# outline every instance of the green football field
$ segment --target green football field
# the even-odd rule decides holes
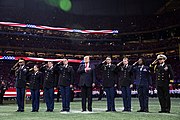
[[[180,98],[172,98],[171,100],[172,106],[171,113],[157,113],[160,109],[159,103],[157,99],[158,98],[150,98],[149,105],[149,113],[138,113],[136,112],[139,108],[138,98],[132,98],[132,112],[122,112],[122,99],[120,98],[116,98],[116,108],[117,112],[105,112],[106,108],[106,99],[100,100],[102,101],[98,101],[97,102],[96,97],[93,102],[93,112],[88,112],[82,113],[81,110],[81,104],[80,99],[75,99],[75,101],[71,103],[71,111],[68,113],[60,113],[61,107],[61,102],[55,102],[55,107],[54,112],[45,112],[46,108],[45,103],[41,103],[39,112],[30,112],[31,110],[31,104],[26,104],[25,107],[25,112],[22,113],[16,112],[17,106],[14,101],[10,101],[12,102],[8,104],[6,100],[4,105],[0,105],[0,120],[180,120]]]

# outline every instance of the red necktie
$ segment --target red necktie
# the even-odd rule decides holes
[[[88,64],[85,64],[85,68],[88,68]],[[86,69],[85,72],[88,72]]]

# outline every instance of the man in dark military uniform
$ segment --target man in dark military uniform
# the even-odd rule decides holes
[[[149,86],[152,85],[152,81],[149,67],[147,66],[145,66],[145,59],[143,58],[139,58],[139,60],[133,64],[133,68],[132,69],[134,74],[134,78],[136,86],[138,92],[138,96],[140,105],[140,110],[136,111],[139,112],[149,112],[148,107],[149,91]],[[138,64],[138,65],[135,64],[139,63]]]
[[[30,112],[38,112],[39,108],[40,91],[40,87],[42,83],[43,77],[43,76],[42,72],[39,71],[39,67],[38,65],[34,65],[33,70],[30,74],[29,79],[29,85],[31,93],[32,101],[32,111]]]
[[[23,59],[19,59],[19,61],[15,64],[11,70],[14,71],[15,71],[16,80],[15,87],[16,85],[17,99],[18,108],[17,112],[24,112],[24,103],[25,93],[26,83],[27,77],[29,70],[27,69],[29,69],[25,64],[25,60]]]
[[[78,69],[77,71],[80,75],[79,87],[80,86],[81,86],[81,90],[82,102],[82,112],[86,111],[86,98],[88,98],[88,111],[91,112],[92,110],[92,87],[96,86],[95,85],[95,68],[93,64],[90,64],[90,60],[89,56],[85,56],[84,59],[84,64],[80,64]]]
[[[117,71],[119,71],[118,75],[119,77],[119,83],[121,88],[123,101],[124,108],[123,112],[131,112],[131,89],[133,86],[132,71],[132,66],[128,65],[128,58],[124,57],[126,58],[123,58],[123,62],[122,60],[121,62],[117,64]],[[120,64],[124,63],[123,64],[123,65]]]
[[[59,63],[60,64],[57,68],[57,70],[59,74],[58,86],[60,89],[61,94],[62,98],[62,108],[61,112],[65,112],[63,111],[69,112],[70,110],[70,90],[73,86],[74,80],[74,72],[73,67],[68,64],[68,60],[66,59],[64,59],[63,62],[63,64]]]
[[[46,112],[53,112],[54,108],[54,87],[56,83],[55,78],[55,67],[53,66],[53,62],[51,61],[49,61],[43,71],[44,71],[44,81],[43,85],[44,91],[44,95],[47,108]]]
[[[111,57],[107,57],[105,61],[104,61],[98,66],[103,72],[102,77],[103,77],[102,81],[102,85],[106,93],[107,103],[107,108],[106,112],[110,112],[110,111],[114,112],[116,111],[115,106],[115,88],[117,85],[117,75],[115,69],[116,71],[116,65],[112,64],[111,61]]]
[[[150,67],[154,72],[156,75],[156,80],[157,88],[158,98],[160,103],[161,109],[162,110],[158,112],[160,113],[170,113],[171,104],[170,100],[169,87],[169,85],[172,81],[173,83],[174,77],[172,68],[170,64],[166,64],[165,62],[167,59],[168,58],[164,55],[160,54],[161,55],[158,55],[156,60],[150,65]]]

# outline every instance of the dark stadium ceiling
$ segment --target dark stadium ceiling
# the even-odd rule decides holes
[[[0,0],[0,21],[14,22],[23,23],[46,25],[52,26],[71,27],[85,29],[83,24],[88,24],[88,28],[95,28],[92,26],[102,26],[99,24],[115,24],[112,21],[116,20],[117,23],[119,23],[123,17],[130,16],[133,18],[135,16],[157,15],[165,13],[170,11],[174,11],[178,12],[180,7],[180,0]]]
[[[180,4],[180,0],[0,0],[0,9],[1,13],[6,11],[9,10],[20,10],[25,13],[33,11],[42,12],[52,11],[55,7],[60,9],[60,11],[78,15],[97,15],[114,16],[135,15],[147,15],[151,14],[164,12],[166,10],[174,10],[179,9]],[[61,12],[57,13],[60,14]]]

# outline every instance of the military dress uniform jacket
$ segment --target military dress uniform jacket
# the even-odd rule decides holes
[[[127,67],[121,66],[117,66],[116,71],[118,71],[118,75],[119,85],[122,86],[130,86],[131,83],[132,85],[134,81],[133,80],[132,66],[130,65],[125,66]]]
[[[78,70],[77,71],[80,75],[79,87],[80,86],[84,86],[84,85],[88,87],[92,87],[92,83],[95,83],[96,80],[95,75],[95,69],[94,65],[90,64],[89,63],[89,68],[90,68],[92,69],[86,72],[85,69],[85,64],[80,64]]]
[[[15,86],[18,88],[25,88],[26,86],[27,79],[29,71],[29,67],[25,66],[21,67],[20,67],[15,71],[16,81]]]
[[[63,65],[61,65],[57,67],[57,70],[59,74],[58,85],[59,86],[71,86],[69,85],[74,83],[74,72],[73,67],[68,65],[67,67]]]
[[[144,86],[152,85],[152,81],[151,74],[150,70],[148,66],[133,66],[132,69],[134,76],[135,84],[138,85],[146,85]]]
[[[151,70],[154,71],[155,75],[156,73],[156,82],[157,86],[169,86],[169,83],[174,81],[170,81],[170,80],[174,80],[174,74],[172,68],[170,64],[164,64],[163,66],[159,65],[153,65],[155,66],[151,65],[150,66]]]
[[[56,86],[55,83],[56,85],[56,81],[55,77],[56,79],[55,74],[55,68],[53,67],[51,68],[45,68],[44,71],[44,78],[42,79],[44,79],[43,83],[43,87],[46,88],[52,88]]]
[[[29,81],[30,85],[29,84],[30,89],[40,89],[40,87],[42,84],[43,79],[43,75],[41,71],[40,73],[39,71],[36,73],[32,72],[29,77]]]
[[[101,71],[102,69],[102,76],[103,78],[102,83],[103,87],[114,87],[115,84],[117,84],[117,76],[116,69],[116,65],[113,64],[109,65],[107,65],[102,63],[98,65],[98,69],[99,67]]]

